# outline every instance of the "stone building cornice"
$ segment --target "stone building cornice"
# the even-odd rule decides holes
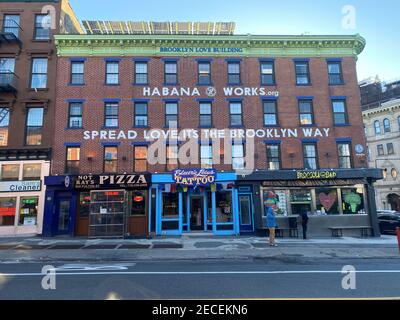
[[[356,57],[365,49],[366,42],[364,38],[358,35],[328,35],[322,36],[300,35],[296,36],[292,35],[244,35],[222,36],[166,35],[55,35],[58,56],[157,56],[246,56],[296,57],[319,56],[335,57],[348,56]],[[191,52],[184,48],[236,48],[241,50],[231,52],[227,50],[201,52],[197,51]],[[185,49],[181,52],[162,52],[159,48],[176,48]]]

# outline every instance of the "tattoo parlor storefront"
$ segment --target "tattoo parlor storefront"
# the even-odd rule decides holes
[[[212,233],[216,235],[236,235],[240,233],[240,226],[238,210],[238,200],[237,190],[235,187],[236,173],[218,173],[212,169],[200,169],[186,170],[181,169],[169,174],[153,174],[151,191],[152,195],[152,217],[151,230],[157,235],[181,235],[185,233],[196,232],[205,232]]]
[[[310,218],[308,228],[310,237],[329,237],[333,234],[331,228],[343,228],[343,234],[347,236],[360,236],[359,226],[366,226],[370,227],[374,236],[380,236],[378,224],[375,201],[375,192],[373,184],[376,180],[382,179],[382,171],[375,169],[355,169],[343,170],[298,171],[258,171],[246,177],[238,177],[238,190],[249,185],[254,188],[255,210],[261,214],[256,215],[256,229],[262,228],[265,223],[264,218],[266,206],[273,206],[277,216],[277,220],[279,228],[292,228],[293,220],[298,221],[299,213],[303,210],[307,211]]]
[[[59,236],[77,236],[93,238],[118,238],[143,237],[148,235],[149,189],[151,182],[151,174],[130,174],[112,175],[107,174],[101,175],[61,176],[52,176],[44,179],[47,186],[43,235],[48,237]]]

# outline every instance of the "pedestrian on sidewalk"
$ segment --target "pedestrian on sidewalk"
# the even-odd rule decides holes
[[[308,210],[304,207],[302,207],[300,211],[301,222],[302,226],[303,234],[303,239],[306,240],[307,238],[308,223],[309,219],[307,211]]]
[[[267,226],[269,230],[269,242],[270,246],[277,247],[277,245],[275,241],[275,233],[277,226],[276,217],[273,208],[267,205],[266,210],[267,222]]]

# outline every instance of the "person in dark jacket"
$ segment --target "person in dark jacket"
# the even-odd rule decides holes
[[[308,223],[309,218],[308,216],[307,209],[304,207],[302,207],[300,211],[301,222],[303,231],[303,239],[307,239],[307,235]]]

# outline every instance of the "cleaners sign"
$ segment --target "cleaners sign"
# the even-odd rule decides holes
[[[189,170],[182,169],[174,171],[174,180],[176,184],[185,186],[190,187],[205,187],[215,183],[216,177],[216,171],[213,169],[191,169]]]

